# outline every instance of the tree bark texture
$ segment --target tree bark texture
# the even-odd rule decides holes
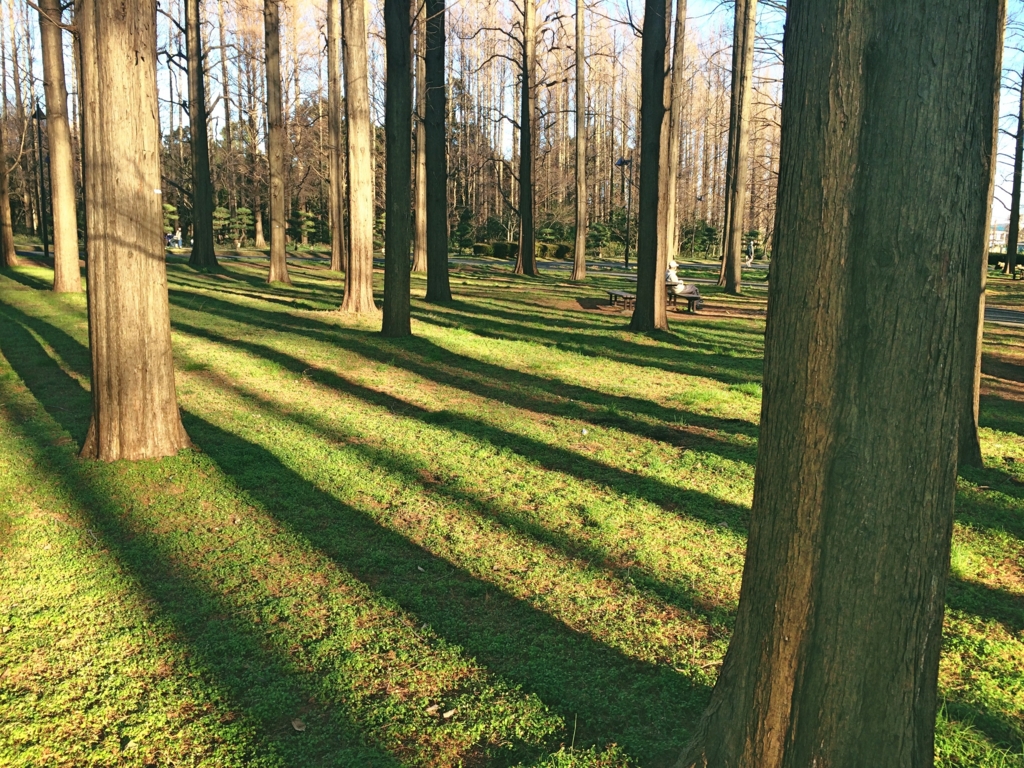
[[[725,287],[728,293],[737,294],[741,293],[742,271],[742,246],[744,215],[744,203],[749,175],[748,160],[749,131],[757,0],[736,0],[732,68],[732,88],[726,169],[725,212],[723,235],[723,256],[719,284]]]
[[[575,94],[576,108],[575,163],[576,199],[576,230],[574,260],[571,280],[580,281],[586,279],[586,246],[588,223],[586,173],[586,143],[585,38],[584,23],[585,9],[584,0],[576,0],[575,18],[576,24],[576,90]]]
[[[426,98],[425,65],[426,12],[425,7],[417,16],[416,29],[416,53],[415,57],[416,75],[416,132],[414,224],[414,236],[412,272],[427,272],[427,223],[426,200],[427,195],[425,133],[425,102]]]
[[[373,215],[374,176],[372,162],[372,137],[371,133],[367,49],[368,27],[364,0],[342,0],[344,36],[344,64],[348,149],[349,264],[345,274],[345,290],[341,311],[374,315],[379,311],[374,302],[373,291]]]
[[[427,188],[426,192],[427,228],[427,254],[428,264],[426,301],[436,303],[451,301],[448,259],[448,207],[446,126],[445,57],[446,12],[444,0],[425,0],[426,24],[425,73],[426,94],[424,136],[426,151],[425,169]]]
[[[19,266],[20,262],[16,254],[14,241],[9,192],[9,171],[6,159],[3,130],[4,121],[0,119],[0,268],[7,268]]]
[[[646,0],[641,55],[641,115],[639,205],[637,220],[637,291],[630,329],[639,333],[667,329],[667,320],[664,275],[659,269],[659,243],[665,241],[659,229],[659,208],[664,205],[661,187],[662,133],[665,114],[665,60],[668,23],[669,0]]]
[[[264,0],[265,51],[267,94],[267,148],[269,172],[269,217],[271,233],[270,246],[270,266],[268,282],[290,283],[286,259],[286,202],[284,188],[284,148],[285,138],[283,118],[280,54],[280,25],[278,0]]]
[[[677,192],[677,184],[679,172],[679,161],[684,113],[683,93],[685,62],[685,44],[687,0],[676,0],[671,77],[668,156],[666,171],[668,176],[666,208],[667,212],[666,235],[666,250],[669,259],[674,259],[679,253],[678,235],[679,231]]]
[[[80,267],[73,159],[71,136],[67,113],[67,93],[60,22],[61,10],[59,0],[40,0],[39,11],[49,154],[50,186],[53,228],[54,268],[53,291],[58,292],[80,292],[82,288]]]
[[[384,9],[386,56],[386,87],[385,122],[386,146],[385,193],[386,226],[385,249],[385,272],[382,335],[389,337],[410,336],[410,271],[412,154],[411,150],[412,124],[411,0],[385,0]]]
[[[781,170],[767,323],[763,407],[750,532],[735,630],[711,702],[680,765],[779,768],[885,766],[923,768],[932,765],[939,656],[953,514],[958,421],[970,356],[958,341],[963,317],[976,311],[975,264],[986,243],[1005,1],[790,0],[784,45],[784,92],[782,119]]]
[[[199,271],[215,269],[218,265],[214,248],[213,223],[213,197],[209,155],[204,56],[202,45],[200,9],[200,0],[185,0],[185,29],[189,101],[190,138],[193,172],[193,220],[192,247],[188,264]]]
[[[341,120],[342,102],[341,85],[342,33],[340,0],[327,0],[328,46],[327,50],[328,78],[328,110],[331,224],[331,270],[335,272],[347,271],[347,253],[345,231],[345,215],[344,192],[345,183],[343,154],[344,150]]]
[[[534,220],[534,154],[536,115],[536,0],[523,0],[523,12],[524,16],[523,33],[520,115],[519,201],[520,231],[518,255],[514,273],[532,276],[539,276],[536,259]]]
[[[116,5],[100,0],[80,0],[76,21],[80,31],[86,132],[84,147],[87,168],[86,222],[89,233],[87,268],[88,310],[92,376],[93,414],[81,455],[104,460],[139,459],[171,455],[189,444],[176,403],[165,262],[156,83],[156,0],[124,0]]]

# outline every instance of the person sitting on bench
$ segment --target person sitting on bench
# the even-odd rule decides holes
[[[687,286],[678,276],[676,272],[678,265],[676,261],[672,260],[668,263],[668,268],[665,276],[666,290],[679,296],[695,296],[699,298],[700,294],[696,285],[691,285]]]

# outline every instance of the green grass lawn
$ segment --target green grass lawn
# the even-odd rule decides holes
[[[320,265],[293,266],[294,286],[265,285],[265,267],[230,261],[221,273],[201,275],[173,262],[169,276],[179,401],[194,448],[165,460],[106,464],[76,459],[91,413],[85,296],[54,296],[45,267],[0,272],[0,764],[15,766],[603,766],[671,764],[707,701],[728,641],[738,596],[757,445],[765,291],[728,301],[711,286],[705,314],[673,314],[673,330],[654,339],[626,333],[626,317],[605,307],[604,289],[628,285],[600,275],[577,287],[560,277],[518,278],[505,265],[454,270],[452,304],[434,307],[414,298],[414,339],[383,340],[374,324],[335,313],[342,285]],[[987,467],[961,478],[942,666],[938,744],[942,766],[1024,766],[1024,332],[995,326],[989,331],[982,419]],[[1024,295],[1024,283],[1001,282],[1008,307]]]

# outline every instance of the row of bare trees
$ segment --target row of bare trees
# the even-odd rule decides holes
[[[524,271],[535,272],[533,240],[574,242],[576,278],[582,278],[586,252],[607,256],[622,248],[628,218],[636,216],[632,187],[640,162],[615,165],[620,157],[632,162],[639,138],[637,40],[628,20],[614,18],[613,8],[562,5],[552,0],[540,4],[463,6],[447,26],[442,54],[446,159],[446,242],[458,230],[461,245],[498,240],[519,240]],[[270,182],[271,111],[276,109],[267,62],[268,29],[263,8],[243,0],[171,0],[158,17],[158,76],[166,204],[172,203],[193,245],[193,266],[214,267],[213,240],[265,243],[273,192]],[[365,57],[347,46],[340,62],[341,12],[332,27],[328,8],[293,0],[284,4],[274,29],[284,30],[279,56],[283,141],[284,228],[294,241],[329,240],[340,230],[349,232],[331,251],[348,251],[352,227],[382,237],[386,167],[382,126],[384,83],[379,18],[352,19],[368,30]],[[671,248],[716,252],[726,209],[730,76],[725,56],[729,46],[724,31],[706,25],[687,30],[684,4],[673,48],[673,163]],[[766,246],[771,227],[777,159],[777,75],[768,56],[754,79],[747,208],[737,231],[756,230]],[[416,187],[415,267],[426,269],[426,55],[426,9],[415,7]],[[31,231],[39,228],[28,161],[12,178],[13,186],[26,191],[26,205],[15,206],[14,224]],[[10,36],[22,53],[10,56],[12,75],[27,71],[32,61],[27,7],[14,0],[10,13],[23,12],[18,33]],[[359,208],[356,222],[330,201],[346,195],[352,173],[372,189],[368,209]],[[361,157],[364,143],[371,165],[351,165],[331,148],[352,146]],[[25,105],[9,111],[23,118],[8,134],[28,134]],[[369,128],[361,118],[363,81]],[[72,107],[77,110],[77,88],[72,89]]]

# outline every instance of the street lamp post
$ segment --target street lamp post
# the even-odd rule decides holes
[[[41,126],[46,117],[37,102],[35,111],[32,116],[36,122],[37,142],[37,160],[39,175],[39,197],[40,231],[44,258],[48,255],[49,249],[48,234],[46,222],[46,193]]]
[[[620,157],[615,163],[622,173],[623,179],[625,182],[625,173],[627,165],[630,170],[630,175],[627,193],[626,220],[626,228],[624,254],[624,265],[628,270],[629,262],[630,232],[631,205],[632,187],[632,160]]]

